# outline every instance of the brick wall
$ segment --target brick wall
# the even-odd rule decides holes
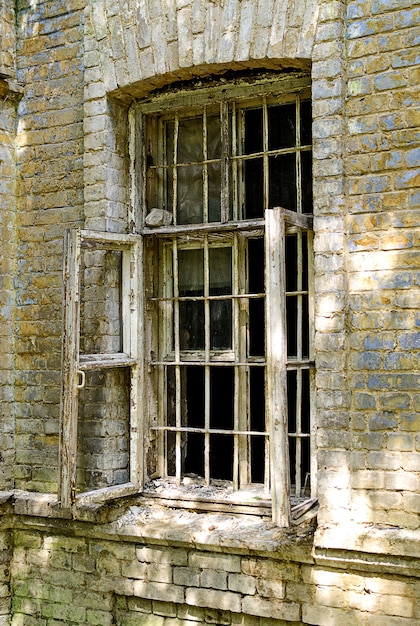
[[[66,524],[66,534],[38,519],[36,530],[18,523],[12,533],[13,559],[11,570],[11,586],[13,597],[13,625],[47,626],[55,624],[137,626],[141,624],[168,626],[203,623],[252,626],[273,624],[295,626],[306,624],[322,626],[415,626],[420,618],[420,588],[415,574],[418,561],[406,562],[406,571],[397,572],[397,562],[390,557],[382,564],[373,558],[363,571],[342,561],[338,570],[330,564],[313,564],[310,553],[311,533],[307,525],[277,544],[273,540],[263,548],[264,540],[260,537],[259,548],[251,555],[242,547],[227,546],[228,541],[234,541],[234,532],[220,534],[219,522],[213,518],[210,532],[208,515],[185,523],[186,514],[175,516],[172,512],[170,516],[173,546],[163,540],[163,531],[153,527],[152,514],[147,522],[141,514],[129,530],[122,515],[116,526],[102,523],[100,537],[97,524],[82,522]],[[184,541],[191,529],[202,526],[194,546]],[[249,524],[248,532],[261,532],[262,526]],[[241,529],[237,529],[236,541],[245,539]],[[257,541],[248,535],[248,542],[255,550]],[[160,525],[169,527],[169,518]],[[222,535],[225,545],[217,544]],[[145,537],[154,535],[152,543]],[[126,512],[126,519],[134,514]],[[185,526],[179,521],[183,515]]]
[[[349,318],[351,333],[349,344],[349,375],[352,381],[351,411],[350,416],[353,453],[352,464],[354,470],[351,480],[354,491],[352,506],[355,517],[365,516],[367,521],[418,529],[420,505],[420,465],[417,460],[419,415],[418,374],[420,339],[418,262],[419,256],[419,212],[418,135],[418,96],[419,62],[417,46],[419,9],[410,1],[396,3],[385,0],[373,0],[365,3],[349,2],[347,9],[348,86],[347,97],[347,150],[345,164],[348,181],[347,222],[348,244]]]
[[[57,479],[60,384],[62,231],[71,224],[116,232],[129,230],[128,106],[131,100],[171,81],[228,69],[277,68],[292,64],[312,71],[316,298],[316,380],[319,516],[315,539],[309,534],[304,552],[285,551],[284,537],[268,524],[258,529],[265,546],[257,549],[251,540],[226,539],[235,521],[223,517],[217,542],[204,519],[201,528],[188,523],[182,539],[160,521],[125,534],[117,522],[107,528],[93,510],[74,513],[80,520],[63,520],[53,507],[15,505],[15,516],[3,515],[0,536],[0,624],[9,624],[9,537],[13,537],[12,587],[13,591],[12,626],[171,624],[285,624],[413,626],[420,620],[418,535],[420,504],[418,353],[420,324],[418,267],[419,225],[416,129],[418,7],[411,0],[313,1],[302,3],[245,1],[160,3],[154,0],[45,2],[19,2],[17,18],[17,78],[25,90],[18,106],[10,98],[0,100],[1,346],[0,488],[55,493]],[[87,394],[83,401],[86,418],[80,444],[81,463],[101,475],[95,484],[87,471],[78,484],[95,487],[113,481],[120,468],[106,466],[119,445],[118,420],[110,424],[117,437],[111,443],[105,413],[96,414],[98,400]],[[1,64],[13,68],[14,17],[9,4],[2,3]],[[118,520],[120,503],[108,513]],[[116,399],[107,392],[108,409]]]
[[[16,263],[15,203],[16,187],[15,153],[16,113],[16,94],[11,92],[7,80],[14,79],[15,49],[14,8],[10,2],[3,2],[0,8],[1,27],[0,32],[0,83],[0,170],[0,237],[1,245],[0,268],[0,403],[0,437],[2,444],[0,450],[0,489],[8,489],[13,486],[14,440],[13,370],[14,295],[14,278]]]
[[[19,106],[19,128],[17,136],[18,195],[17,218],[16,326],[15,364],[16,370],[15,395],[16,429],[16,487],[42,491],[55,490],[57,482],[61,352],[62,266],[63,233],[65,226],[80,225],[83,215],[83,72],[81,40],[83,29],[82,3],[56,3],[47,1],[38,3],[21,3],[18,12],[17,78],[24,87],[24,94]]]

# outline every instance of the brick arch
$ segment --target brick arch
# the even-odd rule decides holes
[[[294,0],[286,0],[281,2],[252,0],[191,0],[178,3],[167,0],[120,0],[110,3],[105,0],[90,0],[87,24],[88,33],[96,39],[106,92],[125,91],[128,85],[145,86],[161,85],[163,80],[182,80],[228,66],[232,69],[266,66],[269,70],[280,63],[274,59],[292,60],[298,65],[306,59],[311,58],[322,0],[303,0],[297,4]]]

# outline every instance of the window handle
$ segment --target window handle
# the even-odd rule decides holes
[[[79,370],[78,373],[79,378],[79,382],[76,387],[77,389],[81,389],[85,387],[85,378],[86,380],[85,372],[81,370]]]

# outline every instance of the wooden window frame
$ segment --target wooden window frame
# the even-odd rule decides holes
[[[145,283],[146,268],[150,260],[145,253],[148,241],[191,233],[231,232],[236,230],[258,228],[264,231],[265,248],[266,320],[266,344],[271,347],[266,354],[267,391],[265,408],[269,439],[271,509],[273,522],[282,527],[290,526],[291,518],[288,441],[287,370],[303,368],[309,370],[310,384],[313,392],[314,368],[313,341],[308,359],[288,361],[286,345],[286,307],[285,240],[288,233],[306,232],[311,249],[313,221],[312,216],[279,207],[267,208],[262,219],[230,221],[227,207],[228,154],[222,153],[222,218],[220,223],[148,227],[144,222],[146,163],[144,147],[144,115],[174,107],[201,106],[221,90],[209,88],[191,93],[165,94],[158,96],[150,103],[140,103],[130,109],[130,150],[132,185],[131,224],[138,234],[116,234],[76,229],[66,231],[64,262],[64,293],[62,377],[59,491],[58,500],[62,508],[69,508],[76,503],[98,501],[141,492],[148,478],[146,468],[146,442],[151,425],[148,408],[152,400],[147,397],[152,385],[148,372],[152,358],[149,352],[148,287]],[[130,482],[76,495],[76,474],[78,390],[83,382],[84,371],[127,366],[130,370],[131,401],[130,406]],[[108,355],[80,355],[80,259],[83,246],[97,246],[106,250],[121,250],[123,259],[122,307],[123,311],[123,353]],[[238,86],[229,91],[229,100],[265,95],[292,94],[307,89],[310,83],[307,76],[296,76]],[[311,392],[311,497],[316,495],[315,425],[313,399]],[[313,280],[309,277],[309,332],[313,336]],[[231,155],[235,179],[238,155]],[[312,273],[310,252],[308,273]],[[222,101],[221,110],[227,105]]]
[[[138,492],[143,483],[143,463],[142,408],[143,370],[143,334],[137,329],[142,328],[142,307],[139,299],[143,291],[141,283],[142,245],[142,236],[107,233],[77,229],[67,229],[64,238],[63,295],[62,383],[60,413],[60,439],[58,501],[63,509],[69,508],[75,503],[103,500]],[[78,418],[78,391],[84,387],[85,371],[124,368],[130,369],[130,448],[129,461],[130,482],[122,484],[76,494],[76,470]],[[119,250],[122,254],[122,288],[121,299],[122,317],[121,326],[123,351],[119,353],[93,354],[80,354],[80,302],[81,256],[83,249]]]

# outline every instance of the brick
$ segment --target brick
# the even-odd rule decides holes
[[[278,602],[271,600],[271,601],[253,596],[244,596],[242,603],[242,609],[245,614],[256,615],[263,617],[293,621],[298,621],[300,618],[300,607],[297,603],[287,602]]]
[[[241,568],[240,557],[233,555],[221,555],[209,553],[192,552],[189,556],[189,565],[192,567],[196,567],[204,569],[221,570],[228,572],[240,572]]]
[[[227,591],[222,591],[209,589],[187,588],[186,593],[185,600],[187,604],[195,606],[206,606],[213,608],[232,611],[232,612],[241,613],[241,598],[240,594]]]
[[[134,595],[149,600],[160,600],[164,597],[167,602],[184,603],[184,591],[183,587],[165,583],[153,582],[148,583],[143,581],[134,581]]]

